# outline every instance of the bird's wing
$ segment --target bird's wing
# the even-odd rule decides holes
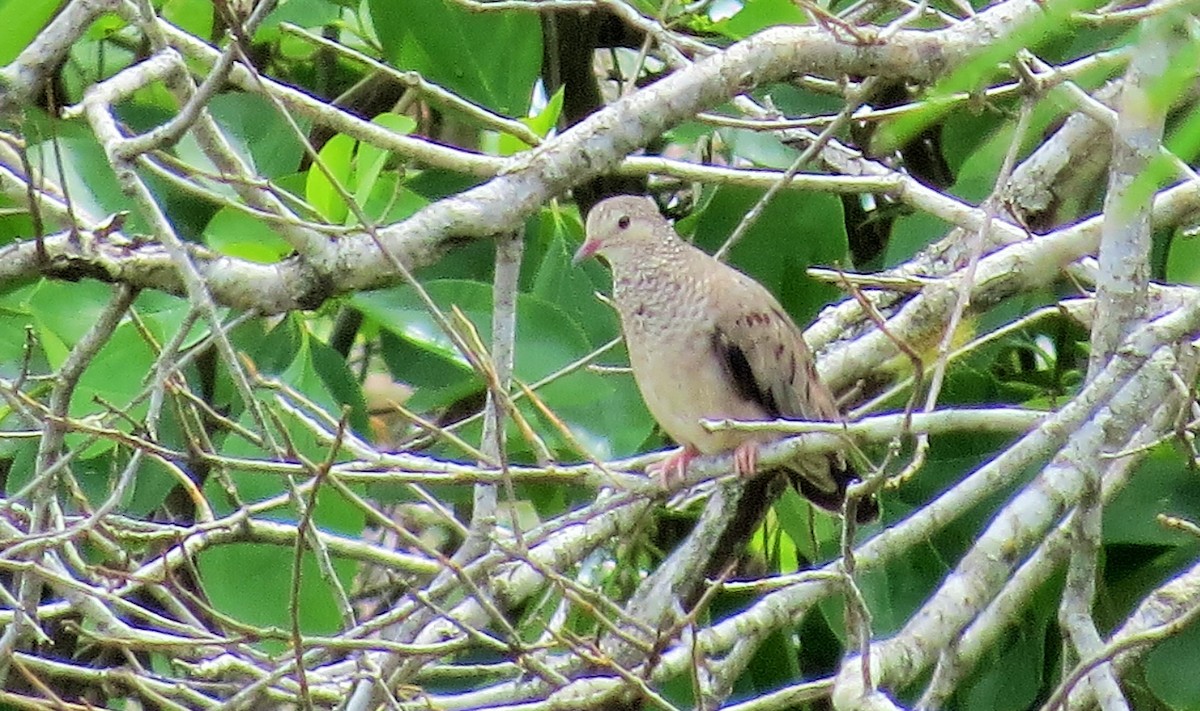
[[[714,291],[718,312],[712,337],[714,352],[722,363],[735,395],[757,403],[771,416],[816,421],[840,421],[841,417],[831,392],[818,376],[813,358],[798,328],[769,291],[748,277],[730,268],[718,282]],[[858,477],[843,453],[799,458],[786,466],[796,487],[809,499],[826,509],[838,511],[845,496],[846,486]],[[873,499],[861,504],[859,520],[869,520],[877,514],[877,505]]]
[[[838,421],[840,417],[831,393],[818,378],[813,360],[800,331],[776,300],[763,286],[737,271],[727,268],[728,284],[715,292],[718,312],[714,325],[713,346],[726,371],[736,394],[761,405],[771,416],[809,420]]]

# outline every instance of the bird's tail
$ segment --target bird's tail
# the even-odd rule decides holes
[[[841,515],[848,485],[859,480],[859,476],[844,456],[837,453],[804,458],[779,469],[771,469],[745,481],[730,503],[734,511],[727,526],[721,531],[705,566],[705,575],[710,578],[718,577],[731,560],[737,560],[753,533],[757,530],[771,505],[785,486],[783,473],[802,495],[819,507]],[[855,520],[861,524],[870,522],[879,517],[879,507],[876,496],[856,501]]]
[[[788,467],[791,482],[802,495],[817,506],[833,513],[841,513],[848,485],[861,480],[852,464],[840,452],[820,456],[804,457]],[[873,496],[856,501],[855,519],[859,524],[873,522],[880,515],[877,497]]]

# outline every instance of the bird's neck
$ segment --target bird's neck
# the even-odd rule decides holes
[[[613,279],[614,296],[619,300],[622,296],[631,294],[673,281],[679,274],[682,263],[688,260],[687,250],[696,249],[679,239],[675,239],[655,244],[651,247],[634,252],[622,254],[620,258],[611,260]]]
[[[615,260],[613,264],[613,296],[626,329],[641,330],[659,330],[668,326],[670,321],[683,317],[695,317],[695,312],[701,311],[706,294],[698,280],[695,262],[705,256],[696,248],[680,240],[674,240],[638,254],[636,259]]]

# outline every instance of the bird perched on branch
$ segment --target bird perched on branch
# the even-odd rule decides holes
[[[814,362],[798,328],[767,289],[749,277],[681,239],[650,198],[618,195],[598,203],[587,216],[586,240],[573,257],[576,263],[598,254],[610,264],[613,274],[613,300],[619,312],[633,374],[651,415],[683,449],[647,471],[661,477],[665,487],[682,478],[693,457],[732,451],[736,472],[745,477],[756,475],[758,446],[783,435],[730,430],[709,431],[701,423],[701,419],[765,420],[783,418],[823,421],[841,421],[832,393],[817,375]],[[820,508],[839,513],[849,484],[859,478],[842,453],[801,456],[782,467],[800,492]],[[878,510],[875,500],[859,502],[856,519],[873,520]]]

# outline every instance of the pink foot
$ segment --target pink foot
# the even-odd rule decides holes
[[[662,488],[668,491],[684,481],[687,468],[691,461],[699,454],[698,450],[686,445],[685,447],[661,461],[650,464],[646,469],[647,474],[659,477]]]
[[[734,471],[740,476],[744,478],[752,478],[757,472],[757,465],[758,443],[753,441],[747,441],[739,445],[734,451],[733,457]]]

